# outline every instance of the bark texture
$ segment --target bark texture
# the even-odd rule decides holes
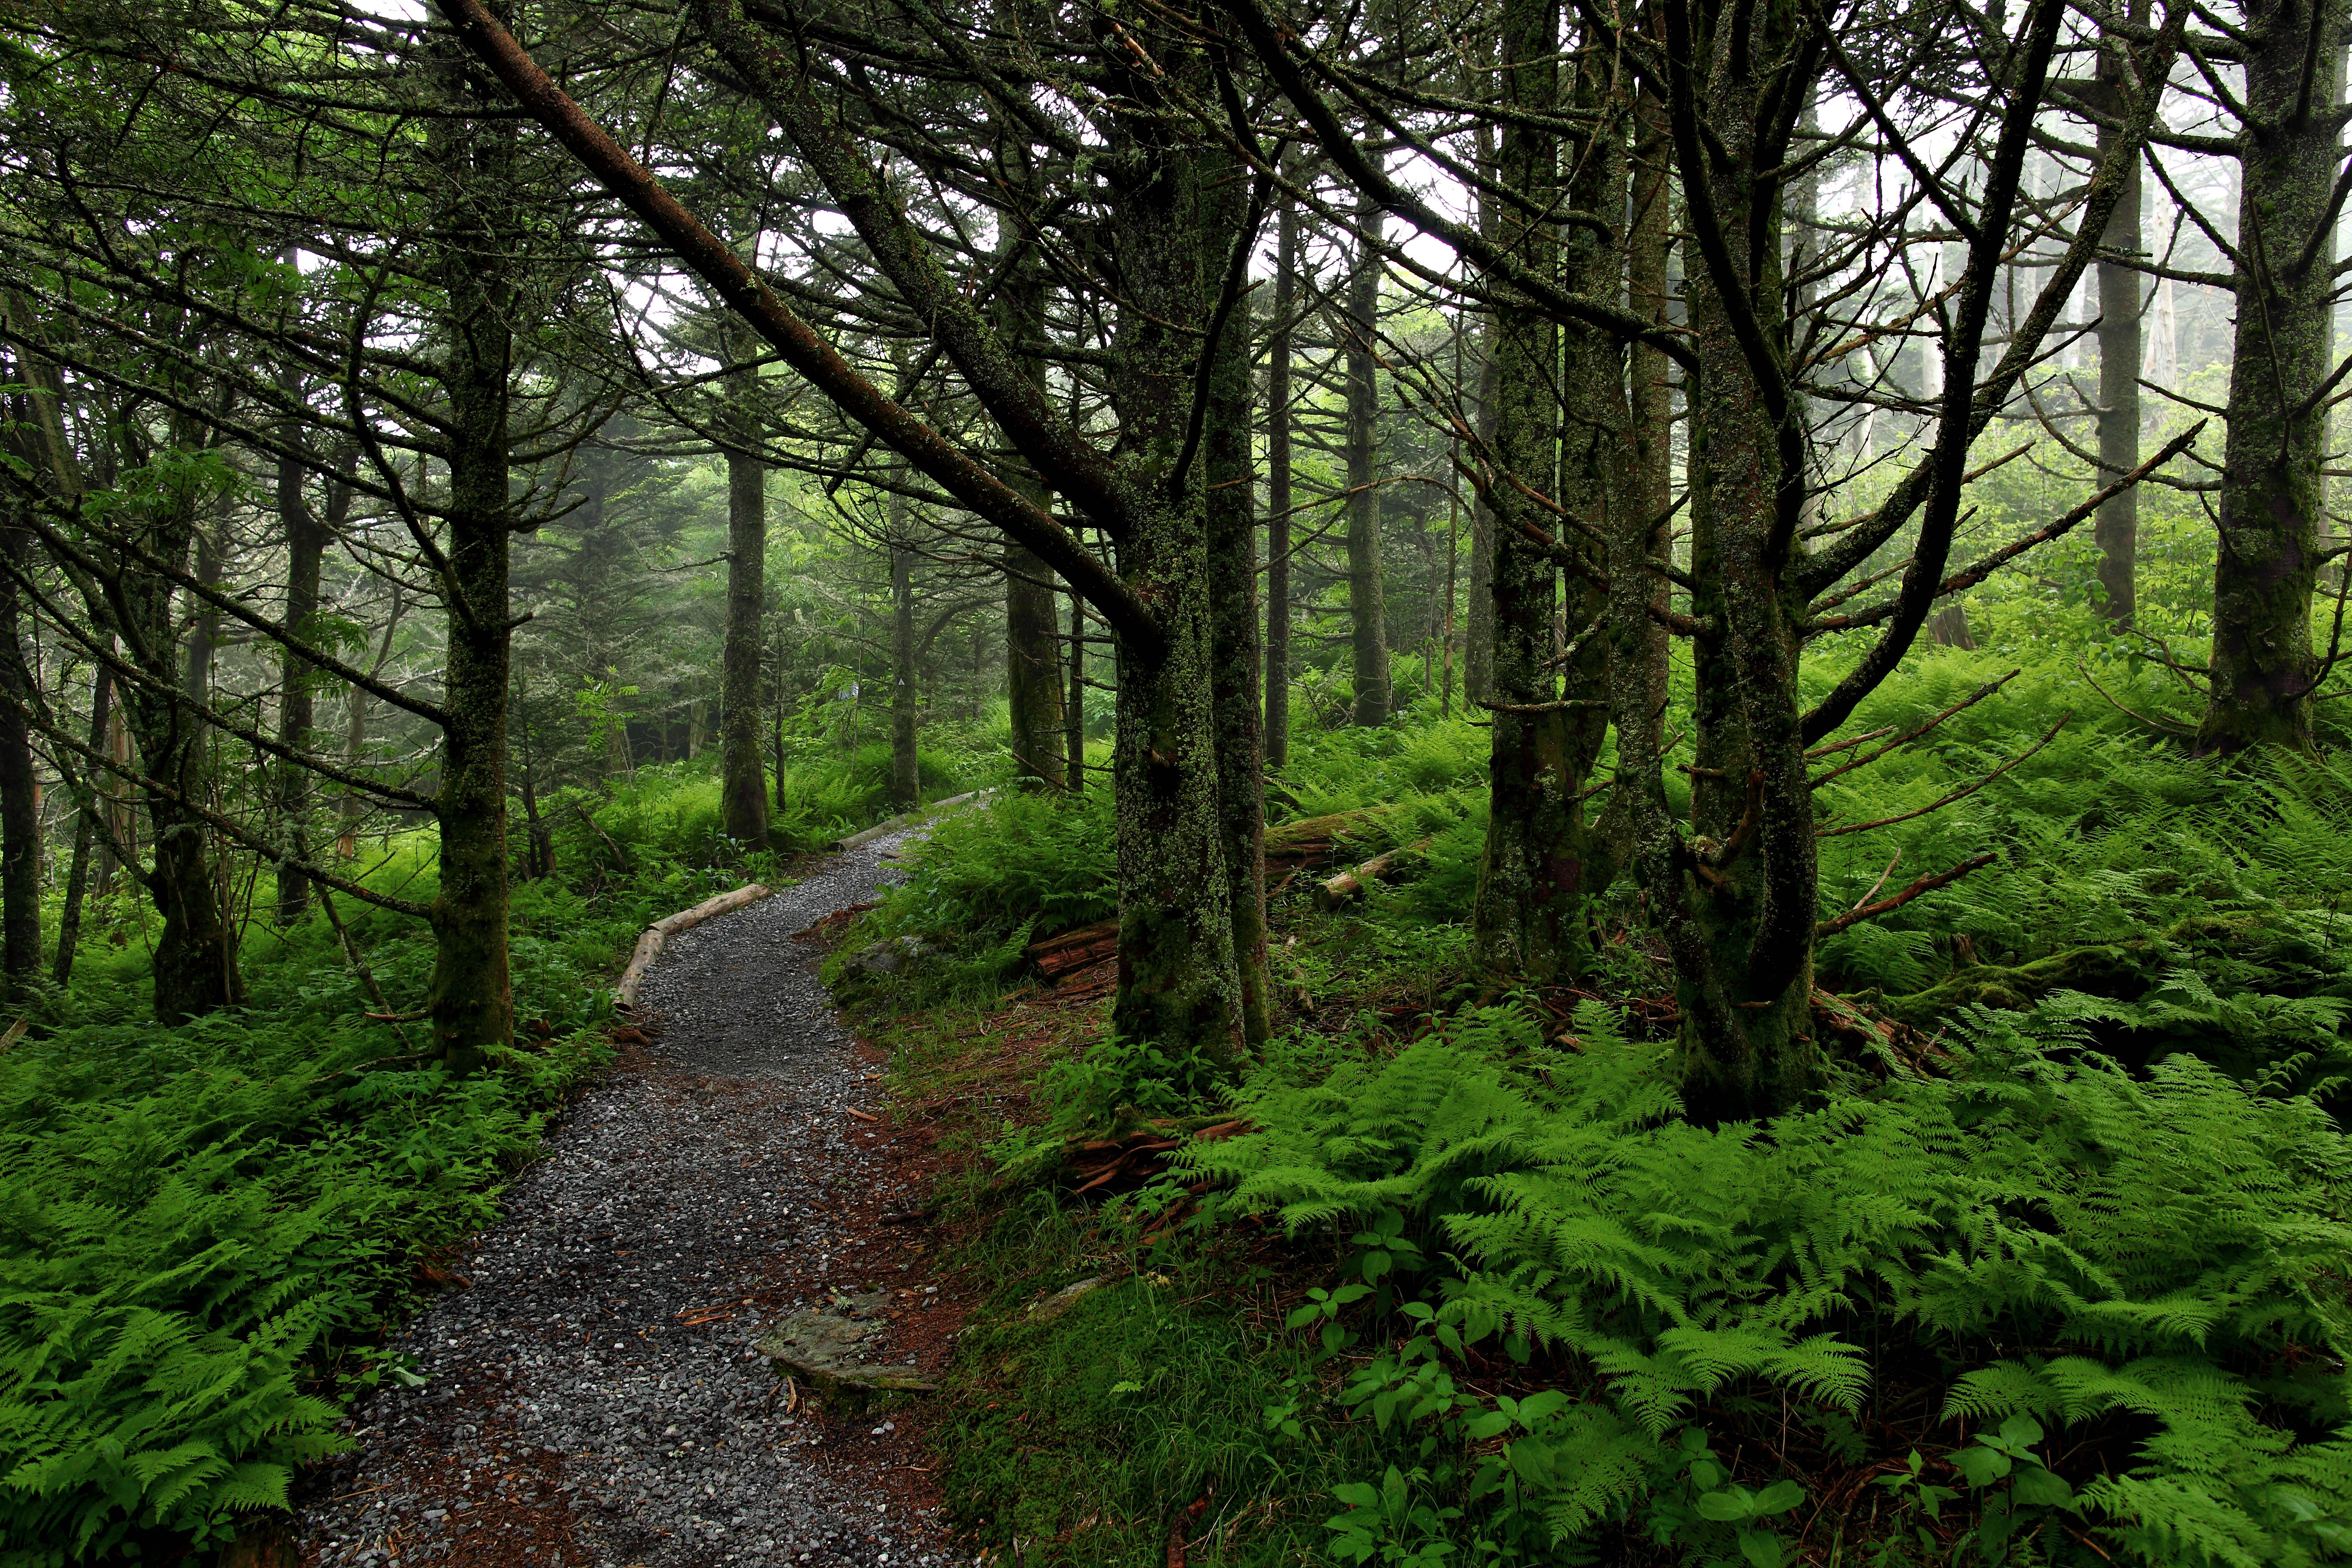
[[[2331,291],[2335,254],[2331,196],[2341,119],[2347,0],[2256,0],[2245,13],[2252,41],[2243,67],[2249,125],[2243,133],[2236,281],[2237,309],[2220,504],[2209,700],[2196,743],[2200,753],[2229,752],[2263,743],[2306,751],[2313,745],[2310,698],[2319,678],[2310,616],[2325,517],[2326,406],[2318,390],[2331,368]]]
[[[1186,473],[1192,394],[1205,318],[1201,237],[1208,224],[1201,152],[1166,110],[1159,72],[1117,70],[1114,95],[1138,106],[1118,123],[1112,212],[1118,264],[1139,309],[1122,315],[1113,349],[1112,398],[1139,498],[1118,545],[1119,574],[1159,610],[1160,636],[1155,647],[1120,637],[1115,784],[1121,924],[1114,1027],[1123,1037],[1194,1048],[1228,1060],[1243,1044],[1243,1002],[1234,945],[1234,912],[1220,796],[1205,493],[1197,475]],[[1207,82],[1199,53],[1162,33],[1150,41],[1160,69],[1198,89]]]

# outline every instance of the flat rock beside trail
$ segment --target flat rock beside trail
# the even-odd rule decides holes
[[[819,1392],[838,1389],[864,1394],[932,1392],[938,1385],[905,1364],[887,1364],[867,1359],[889,1325],[884,1310],[890,1293],[879,1290],[861,1295],[835,1297],[829,1305],[787,1316],[758,1342],[757,1349],[784,1371],[808,1380]]]

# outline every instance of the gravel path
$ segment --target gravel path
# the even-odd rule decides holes
[[[816,1423],[783,1412],[780,1379],[751,1347],[766,1323],[819,1290],[888,1285],[922,1304],[920,1275],[877,1276],[870,1250],[850,1263],[843,1205],[873,1200],[879,1165],[864,1122],[847,1112],[879,1092],[816,982],[814,951],[789,939],[820,916],[871,897],[896,837],[835,858],[774,897],[671,938],[644,992],[640,1015],[659,1020],[659,1037],[572,1110],[462,1268],[472,1284],[436,1300],[399,1339],[427,1384],[379,1394],[353,1416],[361,1447],[300,1522],[305,1563],[388,1568],[430,1563],[622,1568],[729,1563],[933,1564],[961,1560],[886,1473],[895,1425],[828,1444]]]

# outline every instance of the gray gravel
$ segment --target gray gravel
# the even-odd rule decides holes
[[[572,1109],[464,1265],[472,1287],[444,1293],[399,1337],[425,1385],[380,1393],[352,1417],[362,1450],[337,1468],[299,1524],[305,1563],[378,1567],[438,1563],[662,1568],[733,1563],[904,1565],[957,1562],[935,1520],[911,1511],[877,1469],[894,1455],[880,1415],[863,1456],[828,1448],[813,1421],[784,1414],[778,1377],[750,1346],[796,1299],[760,1288],[779,1279],[921,1290],[919,1274],[869,1279],[830,1273],[844,1232],[829,1216],[845,1196],[871,1199],[880,1169],[863,1123],[845,1112],[879,1095],[815,981],[814,951],[789,939],[818,917],[870,897],[902,835],[834,858],[776,896],[672,938],[644,991],[641,1012],[661,1025],[656,1044]]]

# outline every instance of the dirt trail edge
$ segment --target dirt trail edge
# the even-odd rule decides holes
[[[351,1417],[361,1448],[310,1487],[299,1528],[302,1562],[322,1568],[397,1568],[447,1562],[476,1568],[676,1568],[706,1564],[913,1565],[957,1563],[917,1485],[923,1464],[887,1413],[823,1425],[788,1408],[783,1384],[753,1347],[768,1325],[833,1293],[887,1289],[908,1321],[903,1342],[925,1342],[928,1273],[919,1253],[878,1255],[871,1226],[851,1217],[891,1200],[866,1102],[879,1100],[878,1075],[859,1055],[817,983],[815,949],[791,938],[823,915],[871,898],[901,833],[814,864],[802,882],[671,937],[643,990],[635,1019],[659,1031],[571,1110],[457,1272],[470,1283],[439,1297],[398,1339],[426,1383],[378,1394]]]

